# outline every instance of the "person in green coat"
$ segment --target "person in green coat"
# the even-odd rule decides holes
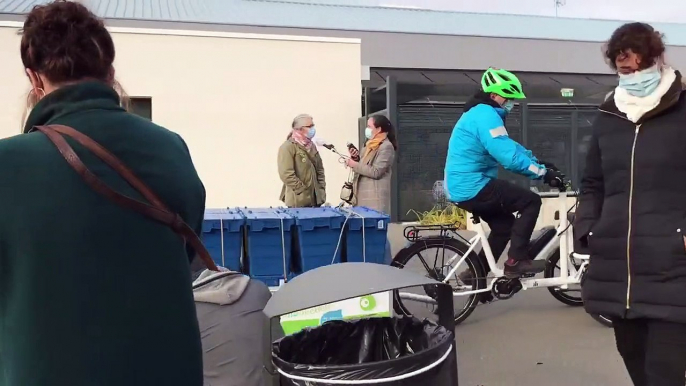
[[[191,285],[190,260],[193,253],[187,249],[184,240],[169,228],[134,211],[123,208],[93,190],[73,170],[46,136],[33,128],[38,125],[59,124],[69,126],[97,141],[121,160],[187,223],[200,232],[205,204],[205,192],[186,145],[179,135],[125,111],[114,88],[114,44],[102,21],[80,3],[59,1],[32,8],[23,26],[21,41],[21,58],[31,84],[30,102],[37,102],[31,111],[22,134],[0,141],[0,325],[0,386],[144,386],[159,385],[201,386],[203,382],[201,343]],[[144,199],[115,172],[77,142],[67,139],[86,166],[113,190],[140,200]]]
[[[302,114],[293,119],[292,130],[287,137],[286,141],[279,147],[277,161],[279,176],[283,183],[280,200],[290,207],[318,207],[326,203],[326,186],[323,162],[316,146],[312,141],[316,131],[313,119],[310,115]]]

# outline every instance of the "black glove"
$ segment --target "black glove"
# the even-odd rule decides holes
[[[546,169],[550,169],[554,170],[559,171],[559,168],[551,162],[540,160],[538,160],[538,163],[543,165]]]
[[[559,188],[563,186],[564,182],[564,174],[558,170],[550,168],[547,168],[546,173],[543,178],[544,182],[551,187],[555,188]]]

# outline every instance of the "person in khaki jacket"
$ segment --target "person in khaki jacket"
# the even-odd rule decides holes
[[[280,179],[283,183],[280,200],[290,207],[318,207],[325,203],[326,199],[325,187],[326,187],[323,163],[317,149],[312,140],[316,132],[313,118],[306,114],[300,114],[293,120],[291,132],[279,149],[277,162]]]

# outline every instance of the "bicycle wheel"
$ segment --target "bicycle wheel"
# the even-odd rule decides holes
[[[567,290],[559,287],[548,287],[547,289],[554,298],[563,303],[570,306],[582,306],[583,302],[580,291],[582,286],[578,285],[569,285]],[[560,256],[559,250],[550,256],[546,262],[546,266],[544,276],[546,278],[558,277],[560,268],[559,264]],[[574,260],[574,265],[577,270],[581,267],[581,263]],[[574,288],[570,287],[574,286]]]
[[[412,269],[425,276],[442,282],[450,272],[455,264],[459,262],[468,248],[467,244],[457,239],[436,237],[419,240],[399,252],[393,260],[392,266],[403,269]],[[477,256],[472,253],[463,260],[464,268],[459,267],[447,282],[453,287],[453,292],[477,290],[486,288],[486,282],[484,270]],[[473,312],[479,302],[480,294],[475,294],[453,297],[454,300],[466,300],[466,304],[461,307],[455,306],[454,319],[456,324],[461,323]],[[401,298],[400,291],[396,290],[394,294],[394,308],[396,313],[400,315],[415,316],[422,318],[430,318],[431,315],[421,315],[423,310],[416,308],[407,303],[421,303]],[[425,294],[436,300],[435,286],[426,286],[420,290]],[[432,262],[427,260],[430,249],[437,249]],[[452,263],[448,265],[450,259],[456,255],[459,255]],[[410,263],[419,263],[419,268],[413,268]],[[437,316],[433,304],[433,316]]]

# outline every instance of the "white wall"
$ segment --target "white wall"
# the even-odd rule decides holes
[[[153,121],[179,133],[187,142],[197,169],[207,188],[207,207],[280,205],[278,198],[282,186],[277,174],[276,151],[289,132],[292,118],[301,113],[313,114],[319,135],[343,150],[347,141],[356,143],[358,138],[357,119],[360,115],[361,71],[359,40],[285,36],[259,35],[111,28],[117,52],[115,66],[117,76],[130,96],[152,96]],[[11,26],[0,27],[0,84],[3,90],[0,106],[0,138],[19,133],[28,84],[20,61],[18,28]],[[322,148],[327,178],[327,194],[332,203],[337,203],[341,186],[348,173],[338,162],[338,157]]]
[[[3,138],[21,133],[22,129],[22,114],[26,108],[26,100],[29,89],[29,83],[25,74],[21,61],[19,47],[20,39],[17,28],[12,28],[2,27],[0,30],[0,55],[3,59],[0,62],[0,138]]]

